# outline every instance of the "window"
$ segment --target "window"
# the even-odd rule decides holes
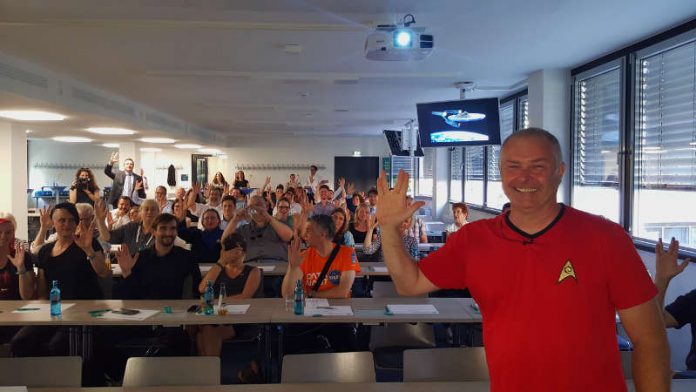
[[[391,156],[391,171],[390,186],[395,186],[397,177],[400,170],[404,170],[409,176],[408,194],[413,195],[414,193],[414,186],[415,182],[414,173],[414,162],[416,158],[408,156]]]
[[[696,199],[696,48],[695,35],[692,29],[689,41],[673,39],[643,50],[636,54],[636,80],[634,146],[634,160],[632,232],[634,236],[656,241],[660,236],[668,241],[672,236],[680,241],[682,246],[696,248],[696,209],[693,204]]]
[[[619,224],[620,199],[619,184],[619,167],[620,133],[622,129],[621,119],[622,85],[622,70],[620,62],[615,62],[576,76],[574,84],[574,143],[573,166],[572,207],[603,216]]]
[[[424,156],[418,159],[419,163],[418,178],[418,195],[432,197],[433,187],[433,166],[434,150],[431,148],[423,148]]]
[[[503,204],[509,201],[503,192],[499,168],[500,146],[488,146],[487,164],[488,172],[487,179],[486,206],[491,208],[502,209]],[[515,122],[514,109],[516,100],[513,99],[501,105],[500,110],[501,134],[501,142],[513,133]]]
[[[464,147],[464,154],[465,161],[464,170],[464,178],[465,184],[464,195],[464,199],[466,203],[484,206],[484,146],[473,146],[471,147]]]
[[[524,95],[519,98],[518,107],[518,123],[517,129],[521,129],[528,128],[529,126],[528,103],[528,95]]]
[[[461,202],[463,199],[463,184],[462,180],[463,168],[463,151],[461,147],[457,147],[450,150],[450,160],[449,199],[452,202]]]

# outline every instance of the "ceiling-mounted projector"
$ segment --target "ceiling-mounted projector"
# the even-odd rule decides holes
[[[378,25],[374,31],[368,35],[365,44],[365,54],[367,59],[381,61],[398,61],[421,60],[430,55],[434,46],[433,34],[424,34],[425,28],[421,27],[411,27],[415,22],[413,15],[409,14],[403,17],[402,24],[392,25]]]

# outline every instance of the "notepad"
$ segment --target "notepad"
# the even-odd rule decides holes
[[[306,306],[304,310],[304,315],[309,317],[320,316],[352,316],[353,312],[351,306],[326,306],[310,307]]]
[[[250,306],[250,304],[243,304],[239,305],[224,305],[224,309],[228,311],[226,312],[229,314],[239,315],[246,314]]]
[[[374,272],[384,272],[384,273],[388,272],[388,268],[387,267],[379,266],[373,266],[369,268]]]
[[[257,268],[260,268],[262,271],[267,272],[272,271],[276,268],[275,267],[274,265],[257,265]]]
[[[305,307],[314,307],[323,306],[327,307],[330,306],[327,298],[306,298],[305,301]]]
[[[21,307],[13,311],[12,313],[20,313],[24,314],[31,313],[50,313],[50,303],[31,303],[33,304],[28,304]],[[61,303],[61,310],[64,311],[75,305],[74,303]]]
[[[390,304],[386,306],[390,312],[395,315],[401,315],[424,314],[439,314],[438,310],[431,304],[416,304],[402,305]]]
[[[112,310],[105,312],[100,315],[96,316],[96,318],[108,319],[117,320],[131,320],[142,321],[160,312],[158,310],[134,309],[139,311],[137,314],[131,315],[116,313]]]

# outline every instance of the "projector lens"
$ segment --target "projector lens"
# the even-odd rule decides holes
[[[412,31],[398,30],[394,34],[394,46],[401,48],[412,47]]]

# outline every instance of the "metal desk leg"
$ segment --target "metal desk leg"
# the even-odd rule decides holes
[[[81,338],[82,342],[82,356],[84,362],[92,358],[93,348],[93,331],[92,327],[88,326],[82,326],[82,334]]]
[[[69,356],[81,356],[82,352],[82,346],[81,342],[80,329],[79,331],[80,326],[68,326],[69,344]]]

